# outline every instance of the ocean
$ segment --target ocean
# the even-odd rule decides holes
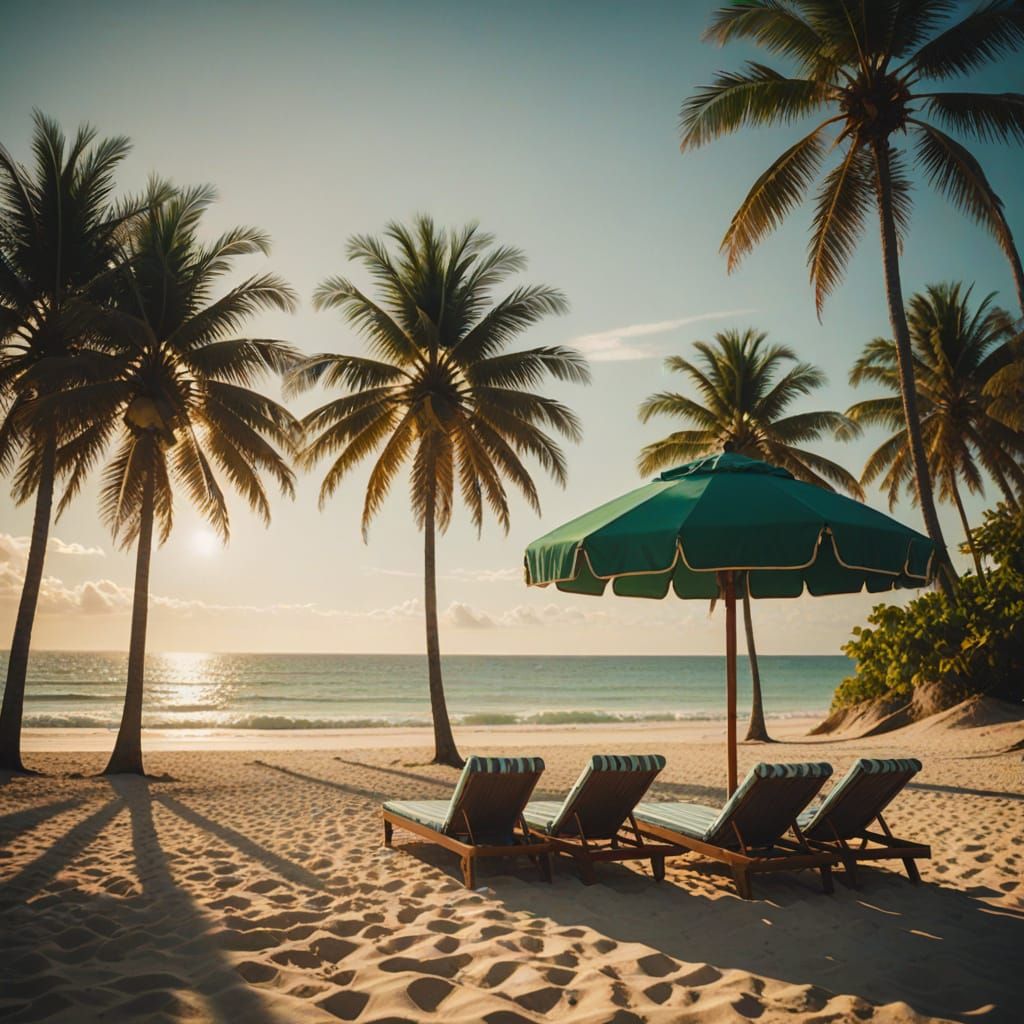
[[[323,729],[429,725],[426,661],[419,655],[165,653],[147,658],[144,726],[157,729]],[[724,657],[672,656],[522,656],[450,656],[443,659],[445,687],[450,715],[454,724],[570,724],[724,718]],[[26,692],[24,724],[28,727],[115,728],[119,722],[127,660],[125,653],[37,652],[31,656]],[[835,687],[853,668],[846,656],[762,656],[760,663],[766,713],[770,718],[826,713]],[[745,657],[737,667],[740,716],[750,711],[750,676]],[[7,667],[5,654],[0,659],[0,672]]]

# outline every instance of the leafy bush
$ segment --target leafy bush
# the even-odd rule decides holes
[[[1024,511],[1003,504],[985,514],[985,524],[971,532],[977,549],[990,567],[984,579],[969,574],[961,579],[954,599],[938,591],[924,594],[903,607],[877,605],[868,617],[868,627],[854,627],[852,638],[842,650],[857,662],[855,675],[844,679],[833,697],[833,710],[879,696],[910,697],[916,685],[940,680],[963,697],[981,693],[1017,702],[1024,700]]]

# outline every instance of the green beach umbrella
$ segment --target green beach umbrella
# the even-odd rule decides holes
[[[728,793],[736,789],[736,598],[748,590],[752,598],[778,598],[883,591],[924,586],[932,579],[933,545],[927,537],[853,499],[795,479],[788,470],[726,450],[662,473],[657,479],[568,522],[528,545],[525,558],[527,584],[539,587],[551,584],[568,593],[601,595],[610,581],[615,595],[659,599],[673,592],[681,599],[724,599],[726,610],[728,764]]]

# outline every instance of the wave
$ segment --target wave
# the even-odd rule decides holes
[[[26,703],[35,702],[108,702],[119,701],[123,699],[123,693],[119,694],[110,693],[102,694],[62,693],[48,693],[44,694],[27,692],[25,696]]]
[[[411,718],[309,718],[284,715],[235,715],[224,713],[214,716],[200,714],[210,707],[196,706],[191,717],[179,718],[157,713],[144,716],[143,728],[157,730],[337,730],[391,728],[424,728],[430,725],[429,717]],[[588,709],[553,709],[518,714],[505,712],[477,712],[452,716],[453,725],[466,727],[527,725],[538,726],[663,723],[690,721],[724,722],[724,713],[704,711],[660,712],[627,712],[617,713]],[[39,728],[115,728],[120,718],[119,709],[107,718],[85,713],[47,714],[25,715],[24,726]],[[821,714],[820,707],[768,715],[768,721]]]

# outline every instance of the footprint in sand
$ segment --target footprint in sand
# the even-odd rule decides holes
[[[518,970],[520,964],[510,961],[501,961],[491,966],[481,983],[482,987],[487,988],[494,988],[501,985]]]
[[[452,983],[441,978],[432,977],[430,978],[420,978],[414,981],[407,987],[406,992],[415,1004],[424,1012],[433,1013],[442,1002],[450,995],[454,988]]]
[[[644,990],[643,993],[648,999],[660,1005],[666,1002],[672,993],[673,987],[669,982],[659,982]]]
[[[565,968],[555,967],[545,971],[544,975],[550,983],[564,988],[573,982],[576,976],[576,972]]]
[[[679,964],[663,953],[654,953],[637,960],[637,966],[642,972],[652,977],[664,977],[678,969]]]
[[[353,990],[344,990],[333,994],[320,1001],[317,1005],[342,1020],[356,1020],[365,1008],[370,998],[368,994]]]
[[[698,967],[687,975],[682,975],[675,979],[676,984],[689,987],[702,987],[718,981],[722,976],[721,972],[710,965],[705,964]]]
[[[253,960],[248,960],[235,965],[236,972],[247,982],[251,984],[265,984],[273,981],[281,974],[277,969],[268,964]]]
[[[358,948],[356,944],[339,938],[324,936],[312,942],[310,948],[320,961],[328,963],[337,963],[348,956]]]
[[[427,923],[426,927],[433,932],[440,932],[449,935],[453,934],[461,930],[465,925],[445,919],[437,919]]]
[[[446,978],[451,978],[471,961],[472,957],[468,953],[458,955],[419,960],[406,957],[395,957],[381,962],[379,967],[383,970],[393,973],[406,971]]]
[[[528,1010],[542,1014],[546,1014],[561,1001],[564,989],[558,987],[550,986],[532,991],[516,997],[515,1001]]]

